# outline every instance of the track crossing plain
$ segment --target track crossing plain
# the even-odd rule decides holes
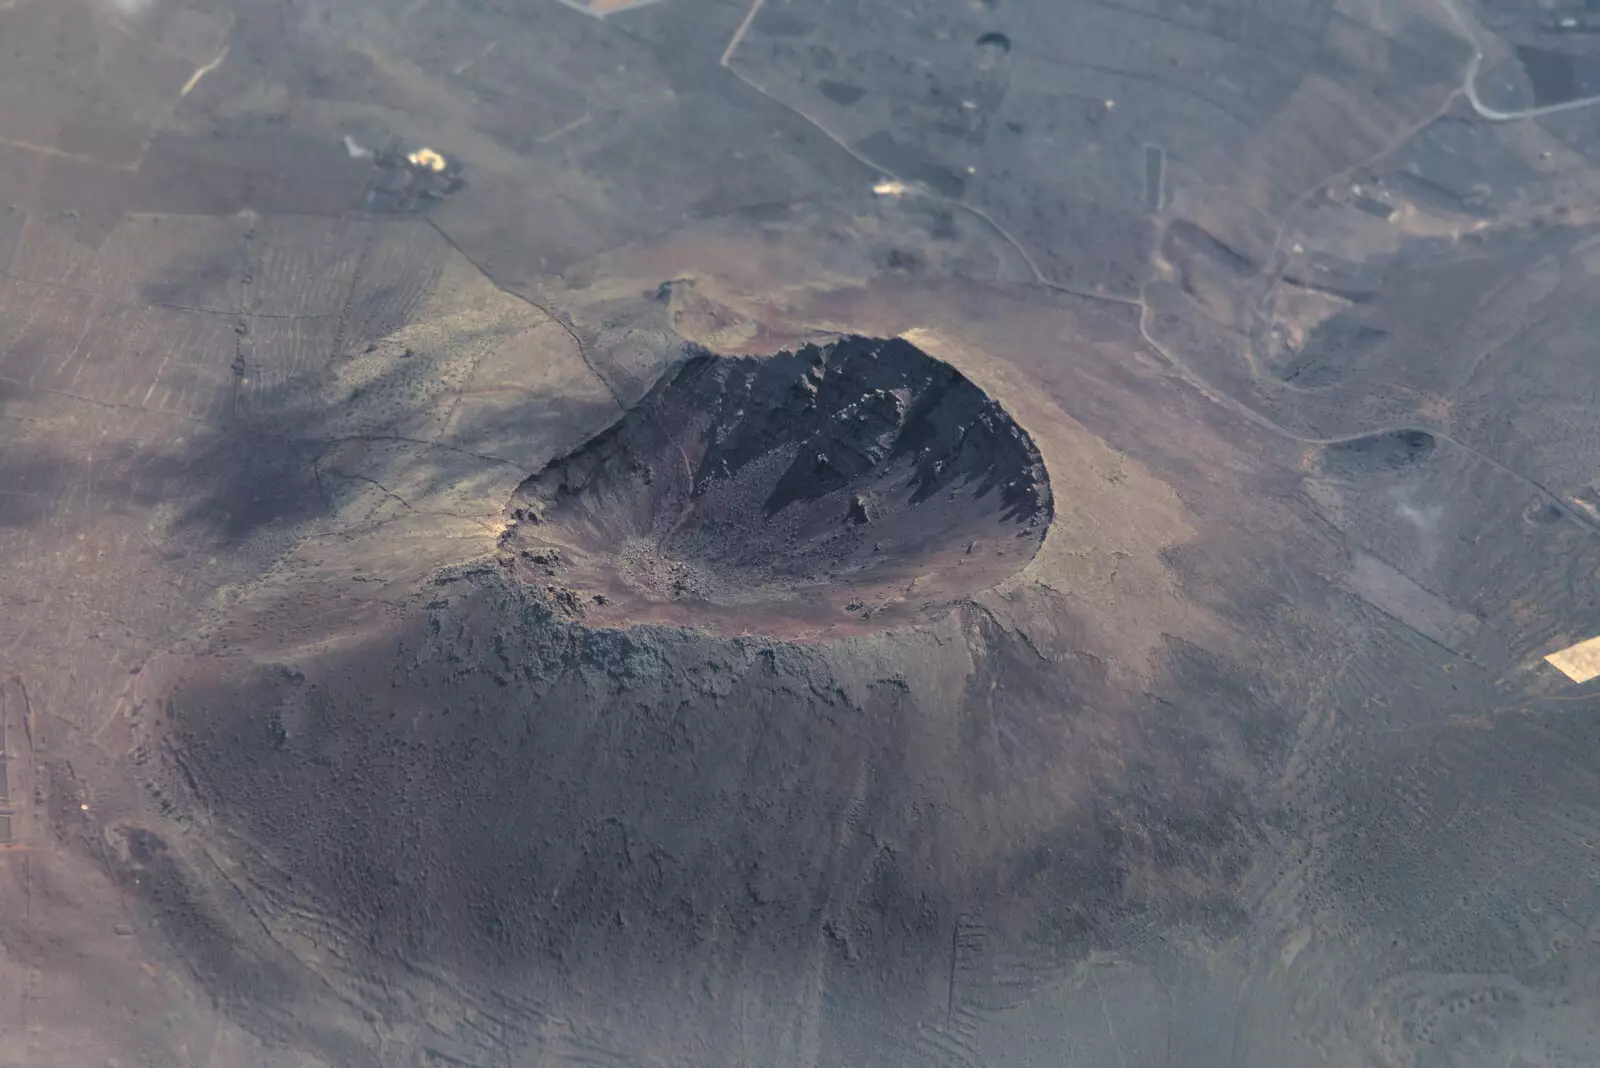
[[[900,6],[815,0],[407,0],[14,0],[0,5],[0,1068],[453,1066],[1099,1068],[1576,1068],[1600,1062],[1600,698],[1589,651],[1600,627],[1600,423],[1596,423],[1600,40],[1581,18],[1502,0],[920,0]]]

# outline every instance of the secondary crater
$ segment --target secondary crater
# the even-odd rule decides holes
[[[719,633],[802,638],[861,632],[937,618],[956,603],[1011,577],[1036,554],[1053,514],[1048,476],[1032,439],[999,405],[958,371],[905,341],[851,337],[766,358],[719,357],[696,348],[611,428],[525,481],[514,494],[501,544],[502,564],[545,591],[557,609],[598,627],[661,622]]]

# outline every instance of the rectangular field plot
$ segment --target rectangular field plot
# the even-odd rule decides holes
[[[1584,683],[1600,676],[1600,635],[1547,655],[1544,659],[1576,683]]]

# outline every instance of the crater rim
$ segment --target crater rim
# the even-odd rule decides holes
[[[852,335],[764,355],[724,356],[690,343],[650,389],[610,425],[519,483],[508,504],[498,554],[501,567],[540,592],[556,613],[591,627],[674,626],[717,634],[806,641],[870,633],[938,621],[960,604],[1011,579],[1030,563],[1048,534],[1055,513],[1049,474],[1030,433],[962,371],[904,339]]]

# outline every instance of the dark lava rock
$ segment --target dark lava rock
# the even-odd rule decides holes
[[[519,574],[532,583],[549,572],[529,565],[558,554],[571,587],[604,597],[591,623],[668,622],[720,632],[804,636],[861,628],[845,605],[870,603],[875,627],[939,617],[954,603],[1005,580],[1033,558],[1053,510],[1044,464],[1030,438],[996,403],[954,369],[903,341],[852,337],[767,358],[723,358],[696,351],[610,429],[522,484],[508,510],[513,534],[505,541]],[[966,547],[981,539],[1021,535],[1026,551],[971,560]]]

